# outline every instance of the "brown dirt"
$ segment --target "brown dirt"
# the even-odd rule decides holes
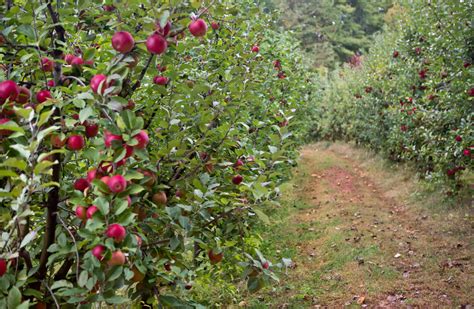
[[[441,202],[436,194],[425,196],[423,200],[417,200],[412,196],[420,187],[411,174],[400,170],[396,171],[383,166],[380,159],[369,156],[364,152],[346,144],[336,144],[327,148],[320,144],[305,147],[301,153],[301,166],[298,172],[301,184],[293,194],[305,201],[308,207],[297,211],[288,220],[288,233],[294,233],[297,252],[294,259],[297,267],[284,278],[281,284],[294,287],[271,295],[276,308],[299,308],[290,301],[298,294],[304,294],[303,299],[297,303],[304,307],[340,307],[346,305],[365,307],[391,308],[410,307],[450,307],[474,304],[473,231],[474,227],[472,207],[453,209],[431,207]]]

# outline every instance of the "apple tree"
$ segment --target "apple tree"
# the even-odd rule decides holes
[[[245,279],[251,292],[277,278],[273,272],[281,263],[272,264],[258,250],[258,237],[252,227],[268,220],[265,210],[279,195],[278,185],[288,177],[304,132],[301,117],[311,96],[310,76],[301,70],[301,63],[290,35],[276,32],[270,15],[265,14],[251,1],[190,1],[106,1],[100,4],[93,1],[8,1],[1,7],[0,62],[1,143],[0,162],[0,307],[13,308],[30,306],[89,307],[96,303],[119,304],[134,302],[138,306],[190,307],[193,303],[190,291],[195,283],[211,275]]]

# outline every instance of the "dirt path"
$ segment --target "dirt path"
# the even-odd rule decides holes
[[[280,220],[271,228],[269,250],[276,252],[275,259],[291,255],[295,263],[295,267],[282,276],[280,284],[275,288],[264,291],[248,303],[251,307],[298,308],[341,307],[341,306],[395,308],[406,307],[456,307],[474,304],[474,270],[473,266],[474,230],[472,207],[457,208],[433,207],[440,203],[435,194],[416,198],[416,190],[419,186],[409,173],[393,170],[382,165],[382,161],[346,144],[336,144],[328,147],[319,144],[305,147],[301,153],[301,160],[293,190],[288,190],[287,202],[292,210],[280,214]]]

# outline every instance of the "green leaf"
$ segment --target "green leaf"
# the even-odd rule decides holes
[[[72,286],[74,285],[70,282],[66,280],[58,280],[60,281],[56,281],[50,286],[51,290],[53,290],[65,287],[70,288],[74,287]]]
[[[105,299],[105,301],[109,304],[121,304],[130,302],[130,300],[128,298],[121,296],[116,295]]]
[[[94,113],[93,109],[89,106],[86,107],[80,111],[79,115],[79,119],[80,123],[82,123],[86,120],[92,115],[94,114]]]
[[[21,170],[25,170],[27,166],[27,163],[23,160],[17,158],[11,157],[13,158],[9,158],[2,163],[1,162],[0,166],[4,166],[16,168]]]
[[[9,170],[0,170],[0,178],[7,177],[18,177],[18,174],[13,171]]]
[[[80,287],[84,287],[86,284],[88,279],[88,275],[87,271],[83,270],[80,274],[79,277],[78,284]]]
[[[37,126],[40,127],[48,121],[53,113],[54,113],[55,108],[54,107],[49,110],[47,110],[41,113],[38,121]]]
[[[259,218],[261,220],[266,224],[270,224],[270,220],[268,216],[260,210],[258,209],[252,209]]]
[[[37,231],[36,230],[32,230],[34,231],[31,231],[25,236],[21,242],[20,247],[21,248],[23,248],[24,247],[34,239],[35,239],[37,235]]]
[[[21,293],[19,289],[15,286],[13,286],[10,290],[8,296],[8,308],[11,309],[15,309],[20,305],[21,301]]]

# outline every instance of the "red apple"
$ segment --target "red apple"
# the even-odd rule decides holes
[[[85,125],[85,132],[87,137],[90,138],[97,136],[99,130],[99,126],[98,124],[86,122]]]
[[[126,197],[129,208],[132,204],[132,200],[130,196],[128,196]]]
[[[95,179],[99,178],[100,177],[100,173],[99,176],[96,169],[92,169],[87,172],[87,177],[86,177],[88,182],[90,183]]]
[[[53,135],[51,135],[50,141],[51,145],[55,148],[61,148],[65,145],[66,141],[67,140],[61,140],[60,136],[55,134]]]
[[[5,259],[1,258],[0,261],[0,277],[2,277],[7,271],[7,261]]]
[[[125,239],[126,235],[126,230],[122,225],[115,223],[110,225],[109,225],[105,233],[107,237],[112,238],[117,242],[121,242]]]
[[[16,99],[16,102],[21,104],[25,104],[26,103],[30,100],[31,94],[29,89],[25,87],[18,87],[19,91],[19,93]]]
[[[134,148],[132,146],[126,145],[125,146],[126,153],[125,155],[125,159],[130,157],[132,156],[134,152]]]
[[[72,54],[68,54],[66,55],[65,55],[64,59],[67,64],[71,65],[72,61],[77,57]]]
[[[206,23],[203,19],[192,20],[188,27],[192,35],[196,37],[201,37],[205,35],[207,31],[207,27],[208,27]]]
[[[255,53],[258,53],[259,51],[259,46],[258,45],[254,45],[253,47],[252,45],[251,51]]]
[[[468,93],[468,95],[472,97],[473,95],[474,97],[474,88],[470,88],[472,89],[469,89],[467,93]]]
[[[163,76],[155,76],[153,79],[153,83],[157,84],[158,85],[166,85],[168,82],[169,81],[167,77]]]
[[[469,149],[465,149],[463,152],[464,157],[465,156],[469,156],[468,157],[471,155],[471,151]]]
[[[126,262],[126,258],[124,254],[121,250],[116,250],[118,251],[112,252],[112,255],[110,259],[107,263],[110,266],[120,266],[125,264]]]
[[[51,88],[55,86],[55,81],[51,79],[52,80],[48,80],[47,82],[47,86]]]
[[[152,200],[155,204],[160,205],[166,205],[167,201],[167,196],[165,192],[161,191],[156,193],[152,196]]]
[[[127,185],[126,179],[121,175],[115,175],[111,177],[110,178],[107,184],[111,192],[115,193],[119,193],[124,191],[126,189]]]
[[[108,148],[112,147],[113,143],[113,141],[118,141],[122,142],[123,140],[121,135],[116,135],[111,133],[107,131],[106,131],[104,135],[104,143],[107,148]]]
[[[52,60],[46,57],[43,57],[41,60],[41,69],[45,72],[51,72],[53,71],[54,63]]]
[[[83,192],[89,187],[89,181],[87,179],[81,178],[79,179],[77,179],[74,183],[74,189]]]
[[[161,54],[165,52],[167,48],[167,42],[164,37],[158,34],[152,34],[147,38],[146,42],[146,46],[148,51],[153,54]]]
[[[172,22],[168,21],[167,22],[163,28],[162,29],[159,23],[157,23],[156,28],[158,32],[159,33],[165,37],[168,35],[171,29],[171,23]]]
[[[108,87],[107,82],[107,76],[103,74],[98,74],[93,77],[92,78],[90,82],[90,86],[94,93],[101,94],[103,94]],[[102,88],[99,90],[100,86]]]
[[[96,245],[91,251],[93,256],[97,258],[100,262],[103,258],[103,255],[106,249],[105,246],[101,245]]]
[[[262,262],[262,266],[264,269],[268,269],[269,267],[269,262],[265,260],[265,261]]]
[[[77,206],[75,210],[76,217],[82,220],[85,220],[87,218],[86,213],[86,208],[83,206]]]
[[[221,251],[215,251],[212,249],[208,251],[208,256],[211,263],[212,264],[216,264],[222,261],[223,257],[223,252]]]
[[[214,21],[212,23],[211,21],[211,26],[213,30],[218,30],[220,26],[219,23],[218,23]]]
[[[74,67],[79,68],[83,65],[84,65],[85,62],[84,61],[81,57],[73,57],[75,58],[71,61],[71,65]]]
[[[398,51],[394,51],[393,54],[393,58],[397,58],[399,56],[399,52]]]
[[[8,98],[10,101],[14,101],[17,97],[18,96],[20,91],[19,88],[15,82],[11,80],[6,80],[2,82],[0,82],[0,103],[3,104]]]
[[[457,142],[461,142],[462,141],[462,137],[459,135],[458,134],[455,138],[455,139]]]
[[[147,133],[145,133],[147,132],[143,130],[133,137],[138,141],[138,144],[134,146],[139,149],[144,149],[147,145],[149,142],[149,138]]]
[[[51,94],[49,90],[40,90],[36,95],[36,99],[38,103],[42,103],[52,98]]]
[[[105,10],[103,11],[111,12],[115,10],[115,6],[111,5],[104,5],[101,7]]]
[[[83,149],[85,145],[85,141],[83,136],[81,135],[73,135],[69,137],[67,141],[67,145],[68,149],[75,151],[77,151]]]
[[[0,136],[8,136],[12,134],[13,132],[13,131],[5,129],[1,130],[0,131]],[[7,118],[3,118],[1,119],[0,120],[0,125],[4,124],[10,121],[11,120]]]
[[[239,168],[244,165],[244,162],[240,159],[238,159],[234,164],[234,168],[238,169]]]
[[[98,211],[98,209],[95,205],[91,205],[93,206],[88,207],[86,212],[86,216],[89,220],[90,219],[93,217],[94,213]]]
[[[112,38],[112,47],[117,51],[120,53],[124,54],[130,52],[133,48],[135,44],[134,38],[133,37],[129,32],[125,31],[119,31],[114,34]]]
[[[237,175],[232,178],[232,183],[236,185],[238,185],[243,181],[243,177],[241,175]]]

